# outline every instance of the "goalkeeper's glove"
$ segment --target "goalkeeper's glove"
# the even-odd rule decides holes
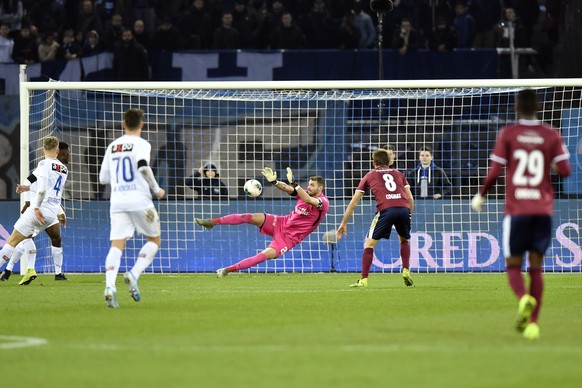
[[[473,209],[477,212],[481,212],[482,210],[483,205],[485,202],[485,196],[484,198],[480,193],[476,194],[472,200],[471,205]]]
[[[293,187],[297,187],[298,185],[297,181],[294,178],[292,170],[290,167],[287,167],[287,179],[289,183],[289,185]]]
[[[276,184],[277,182],[277,173],[273,171],[270,167],[266,167],[261,171],[262,175],[266,178],[269,183]]]

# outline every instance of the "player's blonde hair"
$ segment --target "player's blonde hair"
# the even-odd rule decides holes
[[[57,137],[53,136],[49,136],[43,139],[43,148],[47,151],[51,151],[55,150],[58,146],[59,145],[59,141]]]

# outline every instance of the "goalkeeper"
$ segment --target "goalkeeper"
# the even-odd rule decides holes
[[[251,224],[260,228],[260,232],[273,237],[272,241],[266,249],[256,255],[242,260],[228,267],[221,268],[216,271],[219,277],[223,277],[234,271],[247,269],[267,260],[277,258],[305,239],[309,234],[315,230],[329,210],[329,201],[323,193],[325,182],[321,176],[314,176],[310,177],[307,189],[300,188],[294,180],[292,170],[287,167],[287,183],[277,180],[277,174],[270,167],[265,167],[262,171],[263,176],[278,189],[297,198],[297,202],[292,212],[286,216],[279,216],[263,213],[257,213],[233,214],[211,219],[196,219],[197,224],[209,230],[216,225],[228,225]]]

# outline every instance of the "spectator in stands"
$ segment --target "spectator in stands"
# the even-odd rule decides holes
[[[65,13],[63,3],[55,0],[41,0],[27,6],[27,13],[31,21],[38,29],[39,33],[51,32],[55,32],[58,37],[61,34],[65,23]]]
[[[475,22],[472,16],[469,12],[469,8],[465,0],[456,1],[455,8],[455,16],[453,20],[453,27],[457,30],[458,38],[457,48],[469,48],[473,47],[476,34],[476,27]]]
[[[279,25],[280,21],[276,21],[274,15],[269,12],[265,4],[264,4],[257,10],[257,27],[253,33],[253,39],[255,48],[260,49],[267,49],[271,48],[271,37],[274,32]]]
[[[343,20],[342,25],[339,31],[338,35],[338,47],[341,49],[355,49],[359,48],[360,37],[360,30],[356,26],[354,22],[355,20],[355,14],[351,12],[348,12]]]
[[[14,43],[12,55],[13,59],[16,63],[25,64],[30,64],[38,62],[38,48],[35,37],[31,34],[31,28],[27,23],[22,23],[21,28],[19,33],[14,40]]]
[[[79,14],[76,19],[75,27],[75,31],[80,31],[83,33],[83,37],[89,30],[94,30],[101,34],[102,31],[101,20],[94,8],[92,0],[84,0],[82,4],[82,8]],[[81,43],[77,42],[78,44],[82,45],[82,40]]]
[[[104,50],[109,51],[113,51],[117,42],[121,40],[123,24],[123,18],[121,14],[116,13],[111,16],[111,20],[107,23],[104,29],[102,36],[102,45]]]
[[[78,58],[81,56],[82,48],[76,43],[73,30],[70,29],[63,32],[62,44],[60,46],[57,54],[57,58],[62,59],[69,60]]]
[[[313,8],[310,14],[305,19],[302,25],[305,33],[308,48],[321,49],[336,48],[337,44],[338,30],[334,21],[326,8],[323,0],[315,0],[313,4]]]
[[[233,27],[240,33],[241,47],[244,48],[253,48],[253,33],[258,25],[256,16],[247,6],[247,0],[236,0],[234,3],[234,8],[232,12],[233,16]]]
[[[55,34],[51,32],[45,32],[42,36],[39,43],[38,48],[38,54],[40,62],[51,61],[55,60],[57,56],[58,50],[60,46],[58,42],[55,39]]]
[[[10,29],[8,25],[0,22],[0,63],[13,63],[12,57],[14,42],[9,36]]]
[[[415,198],[421,198],[425,199],[430,198],[435,199],[439,199],[451,193],[452,185],[447,175],[442,168],[436,166],[433,161],[432,150],[428,147],[421,147],[419,154],[420,164],[408,173]]]
[[[504,11],[504,17],[497,26],[497,47],[510,47],[511,41],[513,39],[513,47],[527,47],[527,38],[525,29],[521,20],[513,7],[506,7]]]
[[[472,0],[470,9],[475,21],[476,29],[476,35],[474,45],[477,48],[493,48],[496,46],[495,35],[495,29],[502,11],[502,4],[501,0]]]
[[[82,52],[84,57],[95,55],[99,53],[103,52],[97,31],[92,30],[87,33],[85,42],[83,48]]]
[[[120,11],[123,1],[113,0],[97,0],[96,3],[96,9],[100,17],[101,23],[104,26],[111,18],[113,14]],[[58,1],[64,1],[60,0]]]
[[[218,199],[222,198],[224,199],[228,197],[228,190],[225,184],[220,180],[219,173],[217,166],[212,162],[208,162],[202,166],[190,177],[186,178],[185,183],[186,187],[192,187],[194,191],[198,194],[198,198],[209,199]]]
[[[293,23],[293,18],[291,14],[286,12],[281,16],[282,24],[274,33],[272,39],[272,49],[302,49],[305,45],[305,37],[300,28]]]
[[[222,20],[222,26],[215,30],[213,35],[212,46],[213,49],[238,49],[241,47],[240,36],[239,31],[232,27],[233,17],[231,12],[228,11],[223,13]]]
[[[135,41],[143,46],[148,50],[150,49],[150,38],[146,31],[145,30],[145,25],[143,21],[139,19],[134,22],[133,28],[133,32]],[[181,38],[183,38],[181,34]]]
[[[504,11],[504,17],[497,26],[497,47],[508,48],[512,46],[515,48],[519,48],[526,47],[527,41],[525,30],[521,21],[517,15],[513,7],[506,7]],[[507,54],[499,56],[499,78],[512,78],[513,74],[511,60],[511,56]],[[520,64],[522,68],[524,63],[522,60]]]
[[[148,54],[145,48],[134,40],[132,30],[128,28],[123,28],[121,41],[115,47],[113,59],[113,76],[115,80],[132,81],[145,81],[149,80],[149,71]]]
[[[155,10],[155,6],[158,0],[132,0],[130,3],[130,20],[134,21],[140,19],[144,21],[145,25],[145,29],[151,34],[156,28],[157,22],[157,18]]]
[[[429,37],[429,48],[438,52],[443,53],[450,52],[456,47],[458,39],[457,32],[448,22],[446,18],[442,16],[438,16],[436,20],[435,27]]]
[[[178,30],[185,41],[186,49],[197,50],[209,48],[211,44],[212,30],[212,25],[210,16],[206,13],[203,0],[194,0],[188,12],[179,19],[178,26]]]
[[[174,52],[183,49],[184,43],[181,35],[173,25],[171,18],[165,17],[161,19],[159,28],[156,31],[152,39],[151,45],[151,49],[155,51],[159,51]]]
[[[281,19],[283,15],[286,10],[282,1],[280,0],[274,0],[271,5],[271,9],[269,10],[269,14],[271,15],[270,19],[273,24],[272,26],[272,30],[274,30],[281,25]]]
[[[392,48],[398,50],[401,55],[404,55],[411,50],[415,50],[422,47],[424,45],[424,41],[422,35],[413,28],[410,19],[405,18],[401,21],[400,26],[394,33],[392,40]]]
[[[11,32],[15,35],[18,30],[21,30],[23,18],[25,14],[25,10],[23,4],[21,0],[2,0],[0,3],[0,23],[7,24]]]
[[[356,0],[353,5],[352,10],[355,16],[354,23],[360,32],[360,39],[359,48],[372,48],[377,40],[377,32],[372,20],[371,16],[364,12],[362,8],[362,4],[360,0]]]
[[[428,37],[436,26],[436,18],[440,16],[444,17],[449,23],[453,20],[454,14],[451,2],[441,0],[437,1],[433,0],[418,0],[417,22],[415,23],[423,34]],[[395,1],[394,6],[394,10],[388,14],[389,16],[385,17],[384,21],[387,29],[391,27],[387,24],[387,20],[394,15],[397,10]],[[404,15],[399,18],[406,17],[410,17],[410,15]],[[496,24],[497,20],[493,23]]]

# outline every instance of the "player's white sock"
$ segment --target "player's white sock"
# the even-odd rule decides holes
[[[14,251],[14,247],[6,243],[2,248],[0,251],[0,268],[9,261]]]
[[[54,264],[55,272],[55,274],[60,274],[62,273],[63,253],[63,249],[64,248],[60,247],[51,246],[51,252]]]
[[[36,260],[37,250],[36,246],[33,240],[31,239],[27,239],[22,242],[23,249],[27,255],[27,268],[30,269],[34,269]]]
[[[24,250],[22,242],[16,246],[8,264],[7,263],[6,269],[12,271],[16,263],[18,263],[24,253]]]
[[[137,279],[143,272],[152,262],[159,248],[158,245],[152,242],[147,242],[141,249],[139,253],[138,258],[131,271],[135,278]]]
[[[115,286],[117,276],[119,269],[121,259],[122,251],[115,247],[111,247],[107,256],[105,264],[106,270],[106,287],[108,287],[115,291],[116,291],[116,284]]]

